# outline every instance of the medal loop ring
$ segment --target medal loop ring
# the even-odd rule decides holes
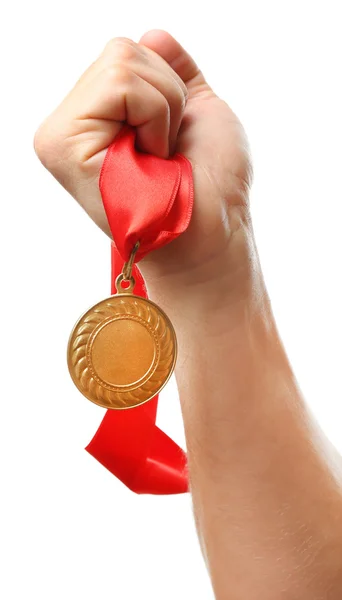
[[[133,266],[135,257],[140,245],[140,242],[138,241],[133,248],[129,260],[124,264],[122,272],[123,278],[126,280],[130,280],[132,273]]]
[[[141,243],[138,241],[133,248],[129,259],[124,265],[121,274],[116,278],[115,285],[118,294],[129,294],[133,293],[133,291],[135,284],[135,280],[132,275],[132,271],[135,257]],[[128,285],[124,287],[122,284],[123,281],[128,282]]]

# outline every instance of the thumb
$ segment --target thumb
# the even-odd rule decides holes
[[[186,85],[189,93],[189,98],[197,96],[200,93],[211,90],[202,73],[193,59],[180,44],[166,31],[156,29],[149,31],[143,35],[138,44],[143,45],[152,50],[162,57],[178,75]]]

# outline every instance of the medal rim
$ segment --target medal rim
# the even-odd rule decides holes
[[[70,333],[67,346],[67,362],[69,373],[74,384],[81,394],[94,404],[108,410],[130,410],[138,407],[148,402],[157,396],[164,388],[170,379],[174,371],[178,353],[178,346],[176,333],[172,322],[168,316],[162,308],[150,299],[131,293],[121,293],[119,294],[113,294],[105,298],[88,308],[78,319],[74,325]],[[153,394],[152,396],[136,404],[121,407],[117,406],[108,406],[98,401],[79,388],[79,380],[74,375],[74,366],[71,361],[72,353],[70,350],[73,337],[75,332],[81,321],[85,319],[88,314],[102,304],[114,299],[115,298],[128,298],[137,299],[151,306],[159,312],[165,320],[172,335],[174,351],[173,352],[173,358],[168,375],[165,380]]]

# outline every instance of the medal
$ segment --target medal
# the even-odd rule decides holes
[[[133,294],[135,282],[132,272],[135,254],[140,246],[137,242],[120,275],[116,279],[116,294],[101,301],[91,308],[77,321],[70,335],[67,354],[69,372],[76,386],[87,399],[107,409],[127,409],[143,404],[158,394],[168,381],[174,369],[177,352],[177,344],[175,332],[172,323],[165,313],[154,302]]]

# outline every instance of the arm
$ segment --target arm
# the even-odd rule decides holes
[[[175,323],[179,342],[179,356],[177,373],[188,451],[191,487],[197,529],[217,599],[238,598],[260,598],[272,600],[282,597],[305,600],[324,598],[339,599],[342,592],[342,475],[341,460],[318,427],[304,402],[278,334],[265,288],[249,224],[241,216],[241,222],[225,253],[212,268],[212,281],[208,284],[192,283],[182,295],[172,292],[186,287],[186,282],[170,279],[164,298],[159,298]],[[241,249],[245,259],[244,267],[235,272],[232,264],[236,253],[241,257]],[[157,280],[150,291],[158,298]]]
[[[240,122],[230,108],[216,96],[191,58],[173,38],[164,32],[155,31],[144,35],[139,44],[123,39],[113,40],[81,78],[68,96],[38,130],[35,140],[36,151],[43,163],[78,201],[105,232],[109,231],[98,188],[98,177],[106,150],[125,121],[137,128],[137,143],[142,150],[166,157],[176,149],[192,161],[195,189],[194,213],[188,230],[178,239],[144,259],[141,265],[151,295],[167,312],[175,324],[179,343],[179,358],[176,372],[185,426],[194,510],[200,542],[218,600],[259,598],[274,600],[281,597],[304,600],[340,599],[342,591],[342,474],[341,461],[314,421],[304,402],[278,335],[258,259],[249,212],[249,192],[251,181],[251,165],[246,138]]]

